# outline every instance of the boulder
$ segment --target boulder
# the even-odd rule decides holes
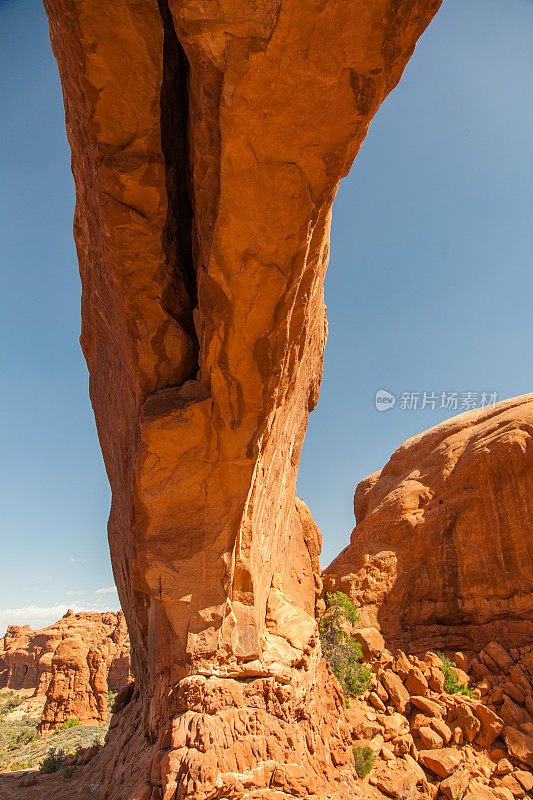
[[[454,748],[444,748],[436,750],[421,750],[418,755],[418,759],[421,764],[440,778],[444,779],[449,777],[458,767],[462,761],[462,756],[460,751]]]
[[[504,722],[493,710],[482,704],[477,704],[473,710],[475,715],[480,722],[481,728],[475,739],[476,743],[482,747],[488,748],[500,734],[504,727]]]
[[[531,723],[531,718],[528,712],[524,708],[513,701],[506,695],[504,695],[502,704],[499,710],[499,713],[501,717],[506,724],[517,728],[524,724]]]
[[[411,696],[410,699],[411,704],[422,711],[426,715],[429,717],[442,717],[445,711],[444,706],[437,702],[428,698],[421,696]]]
[[[455,707],[455,722],[462,729],[465,740],[469,742],[473,742],[480,732],[481,728],[481,722],[475,715],[473,710],[468,705],[460,703]]]
[[[366,660],[377,658],[384,649],[385,645],[383,637],[377,628],[360,628],[353,631],[353,636],[361,645],[363,658]]]
[[[380,681],[384,687],[397,710],[401,713],[405,711],[410,699],[409,693],[402,682],[399,676],[391,670],[389,669],[380,673]]]
[[[449,726],[441,719],[437,718],[432,718],[430,724],[431,728],[441,737],[443,741],[446,745],[450,743],[453,737],[453,733]]]
[[[428,682],[420,669],[413,666],[410,669],[404,681],[405,688],[408,690],[409,694],[420,696],[424,696],[428,689]]]
[[[440,782],[439,789],[440,793],[448,800],[456,800],[463,797],[471,782],[472,775],[470,769],[466,766],[462,766]]]
[[[423,726],[418,729],[418,734],[420,738],[422,748],[426,750],[435,749],[442,749],[444,742],[442,737],[434,730],[428,727]]]
[[[508,673],[511,668],[515,663],[505,648],[497,642],[492,641],[484,649],[484,654],[491,658],[501,672]]]
[[[522,787],[525,792],[531,792],[533,789],[533,771],[516,770],[512,773],[514,777]]]
[[[507,725],[503,730],[503,737],[507,748],[511,757],[515,758],[533,770],[533,737],[523,733]]]

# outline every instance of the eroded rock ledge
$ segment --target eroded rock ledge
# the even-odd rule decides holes
[[[416,42],[438,8],[441,0],[321,0],[311,3],[271,0],[260,3],[130,0],[44,0],[61,77],[77,198],[74,228],[83,287],[81,341],[90,372],[90,393],[113,497],[108,531],[114,572],[131,639],[136,695],[124,717],[123,746],[104,780],[105,795],[113,798],[264,797],[346,794],[353,777],[339,709],[336,733],[322,738],[337,691],[320,660],[313,614],[318,575],[318,549],[309,516],[295,502],[295,481],[308,414],[317,402],[326,332],[323,280],[328,259],[331,204],[341,178],[347,173],[377,108],[399,79]],[[241,736],[257,728],[260,741],[279,740],[275,748],[245,748],[235,764],[222,714],[208,712],[213,696],[229,694],[228,710]],[[291,771],[296,725],[299,758],[311,783],[298,789],[291,777],[279,791],[262,759],[276,762],[275,775]],[[188,713],[204,733],[172,738]],[[235,770],[247,776],[246,791],[228,788]],[[295,642],[288,633],[295,614],[306,636]],[[241,682],[253,679],[242,708],[237,710]],[[203,686],[201,700],[188,687]]]

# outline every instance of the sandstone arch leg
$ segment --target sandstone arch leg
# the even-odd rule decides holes
[[[109,535],[114,572],[131,637],[136,690],[117,723],[115,758],[109,744],[105,777],[109,797],[133,798],[145,784],[146,797],[239,797],[245,791],[282,791],[291,796],[330,792],[353,777],[341,701],[320,660],[313,611],[319,547],[318,535],[305,509],[295,503],[295,480],[308,415],[317,401],[326,331],[322,285],[328,258],[331,205],[341,177],[347,173],[377,108],[399,79],[418,38],[438,9],[441,0],[336,0],[199,3],[189,0],[44,0],[61,77],[77,197],[74,227],[83,286],[81,341],[90,372],[90,392],[113,496]],[[248,747],[234,744],[237,737],[248,737]]]

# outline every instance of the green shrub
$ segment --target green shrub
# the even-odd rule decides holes
[[[32,763],[28,761],[18,761],[20,762],[15,762],[10,765],[9,770],[14,771],[27,770],[32,768]]]
[[[359,747],[361,746],[353,746],[353,752],[355,768],[357,774],[359,778],[363,778],[367,776],[373,768],[375,761],[375,754],[369,746]]]
[[[0,714],[3,715],[8,714],[22,704],[26,698],[23,696],[11,695],[7,701],[0,710]]]
[[[75,767],[72,764],[71,766],[65,767],[61,770],[62,776],[64,781],[68,781],[72,779],[74,774]]]
[[[23,746],[38,738],[37,731],[35,727],[29,727],[24,729],[16,735],[15,742],[15,746]]]
[[[346,700],[350,696],[359,696],[368,690],[372,673],[370,666],[361,662],[362,653],[360,644],[343,629],[343,625],[349,624],[353,625],[359,618],[358,610],[348,596],[340,591],[326,595],[326,611],[319,623],[319,631],[321,644],[324,657],[329,663],[343,690]]]
[[[456,665],[442,653],[438,652],[437,654],[442,663],[442,668],[445,678],[445,682],[444,687],[446,692],[453,694],[460,693],[466,696],[473,698],[475,693],[465,684],[459,684],[458,678],[453,668]]]
[[[64,750],[59,750],[55,748],[51,748],[40,764],[39,771],[43,774],[49,774],[58,772],[60,769],[65,756]]]
[[[60,730],[65,730],[70,728],[79,726],[81,721],[77,718],[71,718],[64,721],[60,724]]]

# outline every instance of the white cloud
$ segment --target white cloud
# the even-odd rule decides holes
[[[78,596],[83,595],[86,593],[84,591],[80,590],[68,590],[66,593],[67,596]]]
[[[116,593],[117,591],[116,586],[111,586],[113,587],[107,587],[101,588],[95,591],[95,594],[99,595],[103,594]]]
[[[42,628],[61,618],[67,611],[69,606],[61,604],[47,607],[32,605],[20,608],[0,610],[0,629],[5,628],[9,625],[23,625],[27,624],[34,628]],[[73,611],[80,611],[84,609],[74,606]]]
[[[89,602],[82,607],[76,604],[59,604],[46,607],[31,605],[25,607],[10,609],[0,609],[0,637],[2,637],[9,625],[28,625],[34,629],[39,629],[47,626],[57,621],[64,616],[69,608],[76,613],[86,611],[115,611],[119,609],[120,605],[117,598],[109,598],[104,600]]]

